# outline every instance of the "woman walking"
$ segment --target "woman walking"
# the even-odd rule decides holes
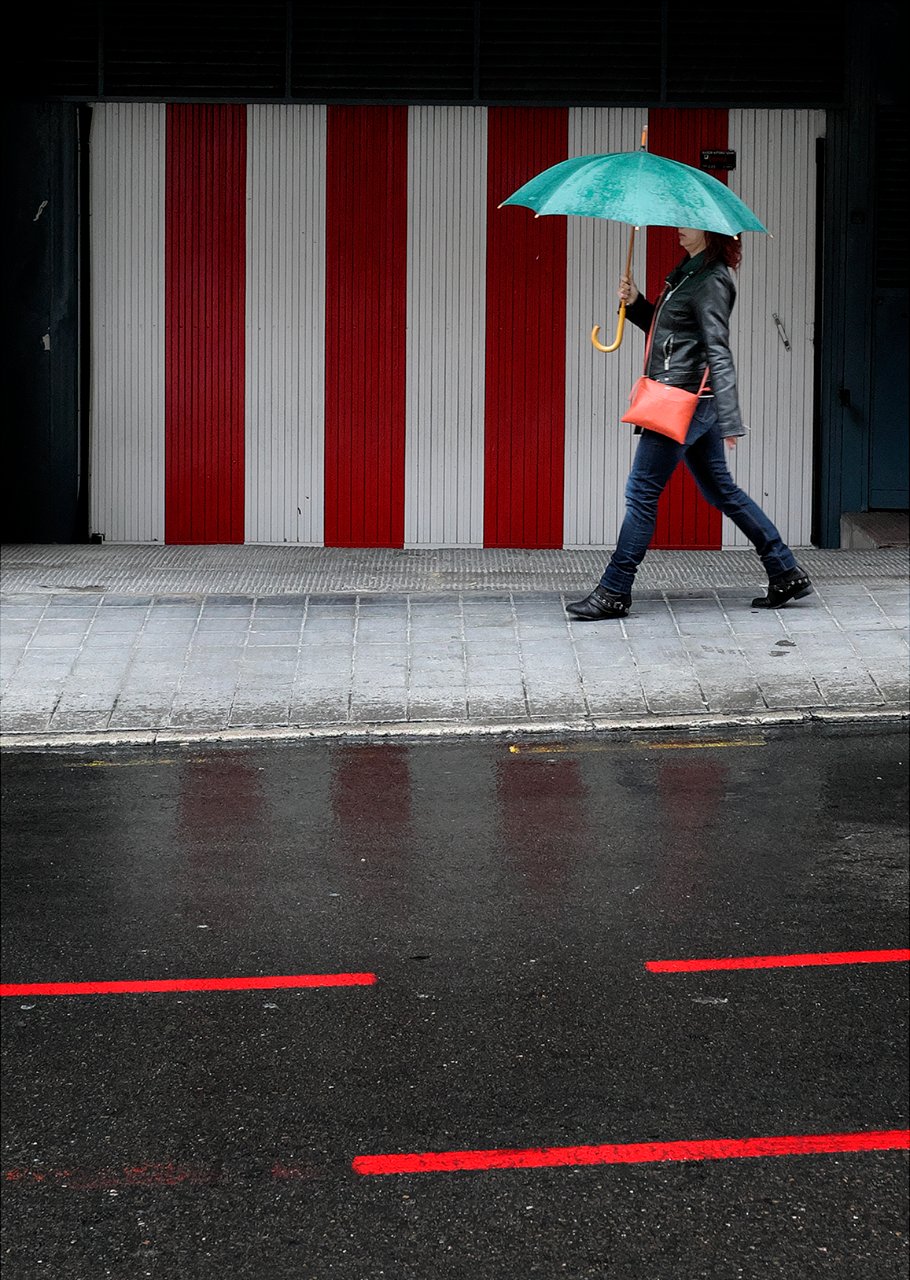
[[[626,512],[615,549],[599,583],[585,599],[565,606],[573,620],[588,621],[625,617],[629,612],[635,575],[654,534],[659,499],[680,460],[684,460],[705,499],[726,515],[752,541],[770,579],[766,596],[751,601],[753,607],[775,608],[811,593],[811,581],[769,518],[736,483],[725,462],[724,445],[731,447],[746,432],[740,417],[735,371],[729,347],[729,320],[736,294],[732,273],[741,262],[741,242],[735,237],[689,228],[678,228],[679,241],[687,256],[671,273],[656,307],[641,294],[631,277],[622,278],[618,297],[627,304],[627,318],[647,333],[653,328],[646,376],[666,384],[698,393],[707,366],[710,382],[701,393],[683,444],[652,431],[643,430],[625,489]]]

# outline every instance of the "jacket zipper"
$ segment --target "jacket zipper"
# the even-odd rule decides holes
[[[690,275],[685,275],[671,288],[667,289],[659,301],[656,313],[653,319],[655,333],[660,314],[668,300],[677,289],[690,278]],[[674,343],[674,336],[671,332],[663,344],[664,356],[664,371],[669,373]]]
[[[659,317],[666,303],[672,295],[685,281],[687,277],[683,277],[676,285],[666,290],[659,301],[657,309],[652,322],[655,333],[656,331]],[[664,344],[664,368],[665,372],[669,371],[671,355],[672,355],[673,335],[670,334]],[[669,351],[667,348],[669,343]]]

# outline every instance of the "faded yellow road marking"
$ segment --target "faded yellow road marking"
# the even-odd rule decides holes
[[[69,767],[78,768],[115,768],[166,765],[174,765],[180,763],[196,763],[203,762],[204,758],[200,757],[183,757],[179,758],[147,758],[125,761],[112,761],[98,760],[69,762]]]

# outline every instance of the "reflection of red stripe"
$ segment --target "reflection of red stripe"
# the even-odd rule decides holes
[[[167,106],[165,300],[165,538],[168,543],[242,543],[244,539],[245,290],[246,108],[237,106],[171,105]]]
[[[352,1162],[355,1172],[367,1175],[616,1164],[821,1154],[910,1148],[910,1129],[865,1132],[651,1143],[609,1144],[546,1148],[471,1150],[394,1155],[359,1156]]]
[[[325,545],[355,547],[402,547],[404,534],[404,495],[407,190],[407,107],[329,107],[327,115],[325,289]]]
[[[546,761],[510,754],[497,769],[496,791],[506,849],[510,864],[519,875],[537,904],[541,895],[560,891],[574,866],[574,841],[585,838],[588,793],[578,759],[566,758]]]
[[[308,974],[280,976],[129,981],[77,982],[6,984],[0,985],[0,996],[107,994],[150,992],[175,992],[252,990],[373,985],[376,981],[376,975],[371,973],[340,973],[336,974]]]
[[[565,419],[566,219],[559,217],[535,219],[529,209],[511,207],[500,210],[497,205],[536,173],[567,157],[568,114],[565,109],[490,108],[488,112],[488,195],[487,234],[484,542],[487,547],[562,547]]]
[[[800,953],[746,957],[731,957],[708,959],[647,961],[645,966],[647,970],[657,973],[717,970],[763,969],[781,967],[819,966],[867,963],[910,962],[910,949],[894,949],[816,953]]]
[[[342,748],[334,754],[331,793],[333,817],[340,829],[353,838],[350,843],[354,849],[367,839],[372,848],[381,845],[381,852],[390,859],[398,859],[402,850],[401,832],[407,828],[411,818],[411,785],[408,748],[395,744],[359,744]]]
[[[681,465],[663,493],[659,506],[657,527],[652,544],[655,548],[676,549],[720,549],[722,533],[722,519],[719,512],[702,499],[688,471]],[[649,112],[648,150],[698,168],[701,149],[725,149],[728,145],[728,114],[726,110],[654,109]],[[668,272],[684,257],[675,229],[652,227],[647,230],[647,296],[653,299],[660,293]],[[722,181],[727,181],[724,172],[711,174]]]

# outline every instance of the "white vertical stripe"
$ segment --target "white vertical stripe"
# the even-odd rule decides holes
[[[825,133],[824,112],[787,110],[731,110],[728,145],[737,152],[737,167],[730,175],[730,187],[755,211],[774,237],[744,233],[744,255],[737,282],[738,298],[731,326],[731,343],[737,371],[743,417],[751,431],[732,453],[731,464],[740,485],[762,506],[790,545],[797,547],[810,544],[812,506],[816,176],[815,141]],[[743,535],[725,518],[722,537],[724,546],[749,546]],[[788,352],[773,317],[777,313],[791,345]]]
[[[98,104],[94,106],[90,142],[91,356],[90,463],[90,530],[115,543],[164,541],[165,389],[165,151],[166,107],[156,104]]]
[[[248,107],[245,449],[245,538],[247,542],[322,544],[324,528],[324,448],[326,107],[269,105]]]
[[[566,412],[564,545],[568,547],[614,545],[623,513],[623,490],[636,442],[632,427],[620,423],[632,384],[640,373],[645,339],[628,323],[619,351],[609,354],[597,353],[589,338],[594,323],[601,324],[600,342],[610,344],[616,335],[617,285],[626,263],[630,226],[596,218],[569,217],[567,263]],[[639,109],[580,108],[569,110],[568,156],[613,153],[637,148],[646,113]],[[646,276],[645,229],[636,236],[632,275],[643,284]]]
[[[484,108],[446,107],[413,107],[409,108],[405,493],[405,546],[467,546],[483,544],[483,513],[487,114]]]

